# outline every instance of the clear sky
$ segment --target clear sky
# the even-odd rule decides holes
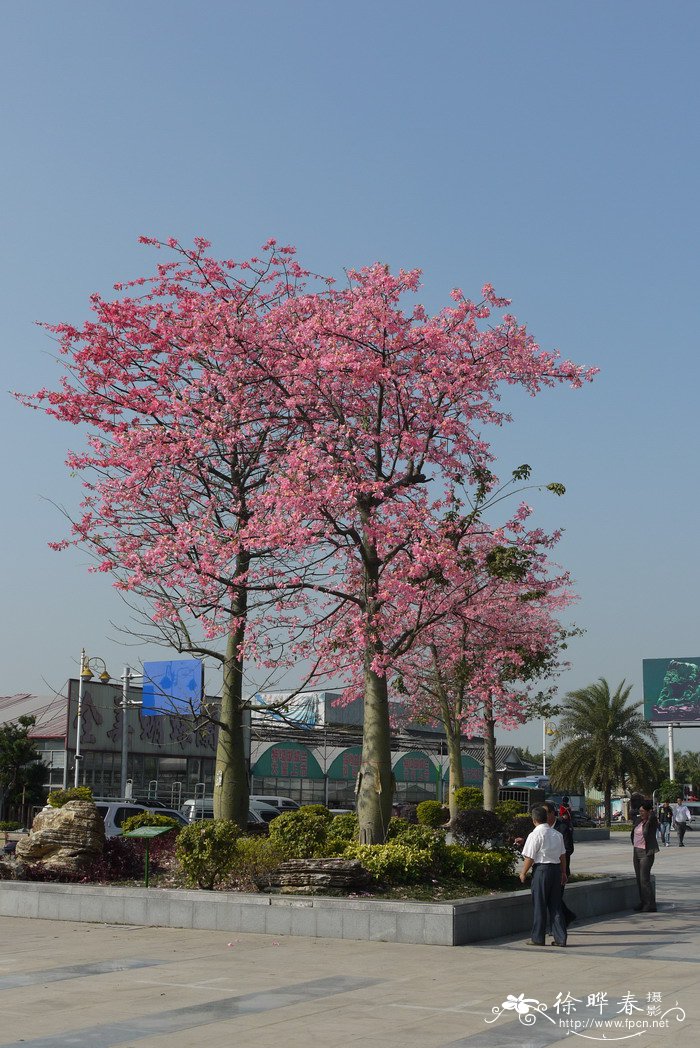
[[[5,389],[31,390],[57,381],[52,342],[34,321],[82,321],[90,291],[108,292],[114,281],[151,271],[152,253],[135,243],[139,234],[209,237],[219,255],[246,257],[270,236],[296,245],[304,265],[329,274],[376,260],[424,270],[424,302],[438,309],[456,284],[473,296],[490,280],[545,346],[602,369],[594,386],[513,399],[516,422],[495,441],[505,471],[528,461],[542,480],[564,482],[566,498],[535,498],[537,523],[566,529],[557,557],[575,576],[580,601],[571,617],[588,632],[571,646],[572,669],[559,682],[563,692],[604,677],[614,686],[625,677],[640,700],[642,658],[698,655],[698,389],[698,61],[700,10],[696,2],[578,2],[358,0],[354,3],[127,0],[112,4],[81,0],[1,1],[0,79],[2,106],[0,334]],[[18,406],[5,395],[1,413],[5,507],[2,522],[2,693],[52,690],[76,673],[81,646],[116,667],[163,653],[122,647],[110,622],[125,622],[125,610],[104,576],[87,575],[85,555],[49,552],[45,543],[65,533],[56,504],[76,507],[80,487],[62,465],[77,432]],[[541,727],[534,725],[500,739],[539,746]],[[686,729],[675,737],[678,748],[699,748],[698,731]]]

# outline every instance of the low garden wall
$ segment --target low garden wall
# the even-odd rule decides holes
[[[219,930],[223,932],[263,933],[279,936],[290,935],[452,946],[530,932],[532,916],[530,892],[524,891],[434,903],[363,898],[336,898],[320,896],[276,895],[112,887],[14,881],[0,881],[0,916],[99,923]],[[635,877],[618,876],[573,883],[566,888],[566,903],[581,918],[630,909],[639,901]]]

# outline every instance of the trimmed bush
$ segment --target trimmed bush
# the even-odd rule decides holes
[[[484,802],[483,792],[479,788],[471,786],[464,786],[455,790],[455,801],[458,811],[462,811],[474,809],[482,809]]]
[[[442,826],[449,820],[449,810],[444,807],[441,802],[434,800],[426,800],[418,804],[416,810],[418,823],[424,826],[435,828]]]
[[[493,812],[482,809],[460,811],[454,822],[453,833],[457,843],[474,850],[482,850],[487,843],[500,840],[503,835],[503,825],[498,816]]]
[[[415,851],[423,852],[430,857],[431,871],[432,876],[438,877],[445,868],[447,852],[443,830],[435,830],[428,826],[418,826],[408,823],[400,818],[392,818],[389,828],[387,843],[402,845]],[[394,827],[395,822],[400,825]]]
[[[159,827],[166,826],[172,829],[181,828],[181,823],[176,819],[171,816],[164,815],[154,812],[142,812],[137,815],[127,818],[121,826],[122,832],[127,832],[145,826],[154,826]]]
[[[358,820],[356,814],[352,813],[347,813],[336,816],[328,825],[327,834],[327,842],[330,847],[335,848],[337,844],[343,846],[358,840],[359,834]]]
[[[493,850],[485,852],[470,850],[459,845],[448,845],[447,850],[447,861],[449,870],[452,874],[487,886],[496,884],[514,875],[516,860],[516,856],[511,852]]]
[[[85,786],[50,791],[48,795],[47,802],[51,807],[60,808],[64,806],[67,802],[75,800],[82,801],[93,801],[92,788]]]
[[[413,849],[396,840],[388,843],[376,845],[352,844],[344,852],[344,858],[358,859],[371,876],[374,883],[386,885],[397,885],[422,882],[430,878],[432,867],[432,859],[429,852]]]
[[[505,841],[511,847],[518,847],[513,843],[517,839],[526,839],[534,827],[530,816],[526,815],[520,815],[512,819],[505,829]]]
[[[19,822],[15,821],[0,821],[0,832],[11,832],[20,829],[23,825]]]
[[[181,871],[189,885],[211,890],[225,877],[229,875],[235,863],[240,830],[233,821],[217,819],[194,823],[184,828],[178,836],[176,846],[176,857]]]
[[[284,813],[272,821],[269,826],[269,837],[288,859],[323,857],[327,855],[328,841],[328,833],[334,819],[327,809],[319,805],[312,805]]]
[[[514,800],[505,800],[496,804],[495,808],[495,812],[505,827],[509,824],[518,816],[526,813],[526,806],[521,802]]]
[[[269,837],[247,836],[238,839],[231,875],[231,879],[238,889],[252,891],[266,888],[269,884],[269,875],[277,869],[285,857],[281,850]]]

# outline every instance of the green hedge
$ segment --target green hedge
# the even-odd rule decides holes
[[[75,800],[84,801],[93,801],[92,788],[83,786],[51,791],[48,795],[47,801],[50,806],[56,808],[62,808],[67,802]]]
[[[229,874],[235,863],[239,830],[235,823],[229,820],[217,819],[194,823],[184,828],[178,836],[176,846],[176,856],[180,869],[188,884],[204,889],[212,889]]]
[[[459,845],[449,845],[448,849],[449,857],[449,870],[452,874],[487,886],[496,884],[514,875],[517,858],[513,853],[496,850],[483,852],[470,850]]]
[[[142,812],[137,815],[127,818],[121,826],[122,832],[127,832],[145,826],[168,827],[172,829],[178,828],[182,828],[182,824],[176,819],[171,816],[163,815],[156,812]]]

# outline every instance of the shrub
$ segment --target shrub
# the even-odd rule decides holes
[[[0,821],[0,832],[11,832],[20,829],[22,825],[20,822],[14,821]]]
[[[127,832],[145,826],[155,826],[157,827],[166,826],[170,828],[181,828],[181,823],[176,819],[171,816],[164,815],[154,812],[142,812],[137,815],[127,818],[121,826],[122,832]]]
[[[495,808],[495,812],[504,826],[508,825],[517,817],[522,814],[526,813],[526,808],[524,804],[515,800],[505,800],[496,804]]]
[[[92,788],[85,786],[54,790],[48,793],[47,801],[50,806],[56,808],[62,808],[67,802],[75,800],[82,801],[93,801]]]
[[[516,839],[526,839],[533,829],[533,825],[531,817],[527,815],[519,815],[510,821],[506,826],[504,835],[506,843],[509,847],[518,848],[514,843]]]
[[[231,879],[239,890],[248,890],[252,891],[269,886],[269,875],[277,869],[285,857],[282,851],[269,837],[247,836],[238,839],[231,875]]]
[[[358,859],[377,884],[395,885],[421,882],[431,878],[432,860],[429,852],[413,849],[398,841],[393,841],[388,843],[375,845],[351,844],[344,852],[344,858]]]
[[[216,819],[192,824],[184,828],[178,836],[176,846],[176,855],[179,866],[188,884],[210,890],[225,877],[229,874],[235,863],[239,830],[235,823],[228,820]]]
[[[46,869],[41,863],[34,863],[27,866],[24,876],[27,880],[43,882],[74,883],[113,883],[143,877],[143,850],[136,847],[134,841],[117,837],[106,840],[102,855],[82,871],[73,873]]]
[[[327,840],[328,846],[334,849],[339,845],[345,846],[347,844],[357,840],[359,835],[358,821],[357,816],[353,813],[346,813],[335,817],[328,826],[327,833]]]
[[[425,826],[436,828],[444,825],[449,820],[449,812],[438,800],[427,800],[417,804],[417,815],[418,823]]]
[[[447,863],[449,872],[480,884],[489,885],[496,884],[514,874],[516,859],[514,853],[495,850],[485,852],[470,850],[459,845],[448,845],[447,850]]]
[[[286,858],[308,858],[321,857],[327,854],[327,836],[334,817],[321,805],[314,805],[283,813],[269,824],[269,837],[284,854]]]
[[[483,791],[476,787],[470,786],[464,786],[455,790],[455,803],[458,811],[462,811],[483,808],[484,799],[483,795]]]
[[[411,824],[416,824],[418,820],[417,817],[417,805],[412,803],[400,803],[393,806],[396,816]]]
[[[503,825],[497,815],[493,812],[482,809],[460,811],[454,822],[453,831],[456,842],[474,850],[482,849],[489,842],[500,839],[503,834]]]
[[[303,805],[295,811],[302,811],[306,813],[315,815],[323,819],[329,823],[333,821],[334,817],[327,807],[321,804],[311,804],[307,805]]]
[[[391,822],[389,826],[390,830],[388,844],[397,844],[425,854],[430,860],[430,875],[437,877],[444,871],[446,862],[447,848],[442,830],[435,830],[428,826],[416,826],[392,818],[392,823],[397,822],[403,823],[398,828],[398,832],[391,833]]]

